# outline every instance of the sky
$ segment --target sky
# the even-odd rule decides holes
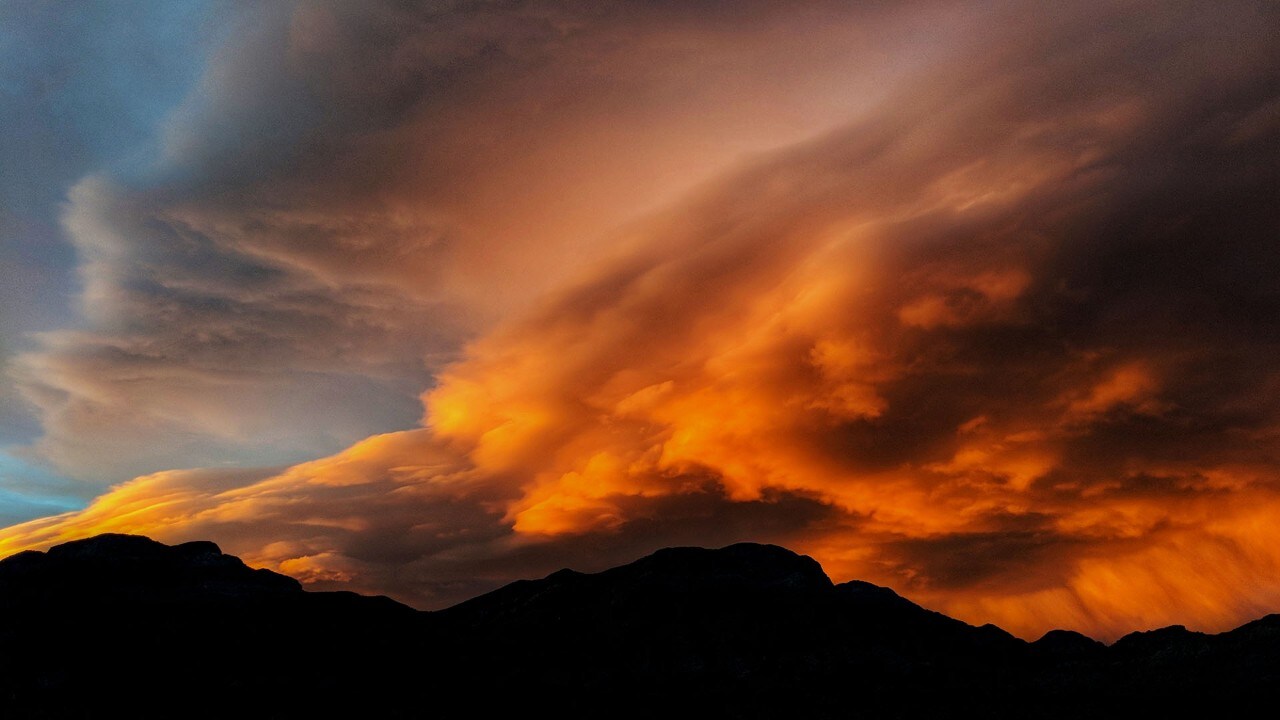
[[[15,0],[0,5],[0,518],[0,554],[115,530],[172,542],[208,538],[254,565],[297,576],[311,587],[387,594],[421,608],[440,608],[516,579],[613,566],[665,546],[774,542],[815,557],[835,580],[866,579],[973,624],[992,622],[1030,640],[1057,626],[1104,638],[1171,624],[1221,632],[1280,606],[1280,101],[1280,8],[1270,2],[1028,2],[392,1],[62,3]]]

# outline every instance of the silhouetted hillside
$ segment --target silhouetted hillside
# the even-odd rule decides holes
[[[1107,647],[1075,632],[1055,631],[1029,644],[993,626],[974,627],[911,603],[890,590],[857,581],[834,586],[815,561],[774,546],[743,544],[716,550],[676,547],[595,575],[563,570],[539,581],[521,581],[435,614],[418,612],[385,598],[305,592],[295,580],[264,570],[253,570],[207,541],[169,547],[137,536],[105,535],[0,560],[0,705],[6,717],[97,717],[114,712],[139,717],[329,717],[349,706],[368,717],[487,717],[538,710],[556,717],[932,717],[942,714],[994,717],[1077,717],[1225,710],[1276,698],[1280,666],[1280,616],[1272,615],[1216,637],[1175,628],[1132,634]]]

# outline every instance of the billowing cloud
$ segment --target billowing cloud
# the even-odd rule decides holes
[[[400,377],[401,348],[466,348],[435,364],[421,428],[372,437],[328,458],[270,471],[175,471],[144,476],[114,488],[84,511],[16,526],[0,533],[0,550],[15,550],[101,530],[132,530],[171,540],[210,536],[250,560],[319,585],[389,592],[422,606],[442,606],[500,582],[565,566],[602,567],[663,545],[751,539],[783,543],[814,555],[835,578],[878,581],[939,610],[1032,636],[1058,625],[1105,636],[1175,622],[1218,631],[1280,606],[1280,545],[1271,519],[1280,508],[1280,378],[1271,360],[1279,349],[1280,75],[1268,49],[1279,18],[1264,2],[1221,9],[1093,3],[1027,19],[1016,4],[969,14],[941,2],[848,16],[831,9],[787,19],[762,10],[727,25],[708,7],[619,7],[503,24],[451,18],[447,36],[494,32],[486,60],[442,61],[462,51],[409,33],[401,45],[306,10],[289,16],[290,37],[306,48],[391,48],[412,83],[461,98],[449,108],[397,93],[377,97],[411,121],[379,126],[377,101],[336,120],[321,158],[283,159],[270,180],[200,201],[163,200],[165,222],[114,233],[86,230],[87,294],[146,322],[50,338],[46,354],[31,361],[29,387],[54,386],[68,414],[88,397],[148,398],[99,366],[167,337],[184,356],[165,371],[255,366]],[[804,93],[835,90],[832,21],[852,38],[885,35],[855,55],[873,66],[847,81],[857,103],[806,106],[850,119],[769,126],[787,114],[763,110],[771,144],[747,131],[693,156],[721,171],[671,194],[631,183],[693,166],[646,155],[711,140],[702,102],[678,91],[720,77],[733,81],[709,94],[733,112],[798,92],[769,86],[788,66],[824,68]],[[905,53],[939,25],[965,32],[932,32],[942,48],[875,94],[875,49]],[[196,398],[188,375],[171,376],[183,389],[157,391],[147,408],[211,423],[219,392]],[[364,92],[364,68],[303,63],[333,93]],[[627,148],[586,131],[638,96]],[[424,131],[466,109],[477,102],[466,145]],[[438,161],[474,183],[464,192],[405,167]],[[87,180],[68,220],[97,202],[132,203]],[[453,305],[473,314],[451,335],[430,319]],[[748,59],[777,58],[761,79],[741,74]],[[600,179],[598,190],[569,201],[550,196]],[[511,113],[510,133],[494,126],[493,98]],[[515,181],[547,183],[505,204]],[[762,150],[726,170],[733,147]],[[338,328],[358,328],[357,342],[335,345]],[[801,45],[787,39],[798,24],[813,31]],[[174,337],[172,318],[197,318]],[[330,172],[298,172],[314,161]]]
[[[79,254],[83,326],[44,334],[37,349],[17,357],[10,373],[42,419],[44,434],[31,451],[69,475],[102,483],[164,467],[285,462],[331,451],[372,432],[407,427],[419,412],[416,395],[467,340],[589,263],[616,252],[618,227],[706,180],[745,154],[794,141],[841,122],[880,92],[876,82],[895,76],[884,49],[913,42],[908,20],[882,10],[822,5],[794,14],[758,3],[734,13],[679,4],[509,2],[458,6],[336,2],[248,5],[233,16],[202,80],[166,123],[154,166],[125,178],[104,173],[84,178],[70,190],[63,223]],[[888,18],[869,34],[862,19]]]

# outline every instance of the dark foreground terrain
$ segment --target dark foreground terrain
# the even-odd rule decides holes
[[[596,575],[563,570],[542,580],[519,582],[443,611],[423,614],[385,598],[306,592],[291,578],[247,567],[206,541],[169,547],[138,536],[105,535],[0,560],[0,717],[554,717],[1133,717],[1200,712],[1221,714],[1256,706],[1269,714],[1280,697],[1280,616],[1272,615],[1218,636],[1172,628],[1131,635],[1108,647],[1075,633],[1056,631],[1028,644],[993,626],[975,627],[919,607],[888,590],[861,582],[833,585],[815,561],[778,547],[743,544],[716,550],[676,547]]]

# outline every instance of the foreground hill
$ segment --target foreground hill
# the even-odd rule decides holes
[[[1280,697],[1280,616],[1272,615],[1216,637],[1174,628],[1129,635],[1108,647],[1075,633],[1056,631],[1030,644],[993,626],[975,627],[922,608],[886,589],[858,581],[834,585],[813,560],[774,546],[743,544],[720,549],[673,548],[598,574],[561,571],[541,580],[521,581],[435,614],[418,612],[388,599],[304,591],[295,580],[264,570],[253,570],[207,541],[169,547],[138,536],[105,535],[0,560],[0,711],[7,717],[96,717],[125,713],[134,717],[325,717],[356,712],[365,717],[489,717],[516,712],[562,717],[926,717],[942,713],[992,717],[1144,716],[1167,710],[1218,712]]]

